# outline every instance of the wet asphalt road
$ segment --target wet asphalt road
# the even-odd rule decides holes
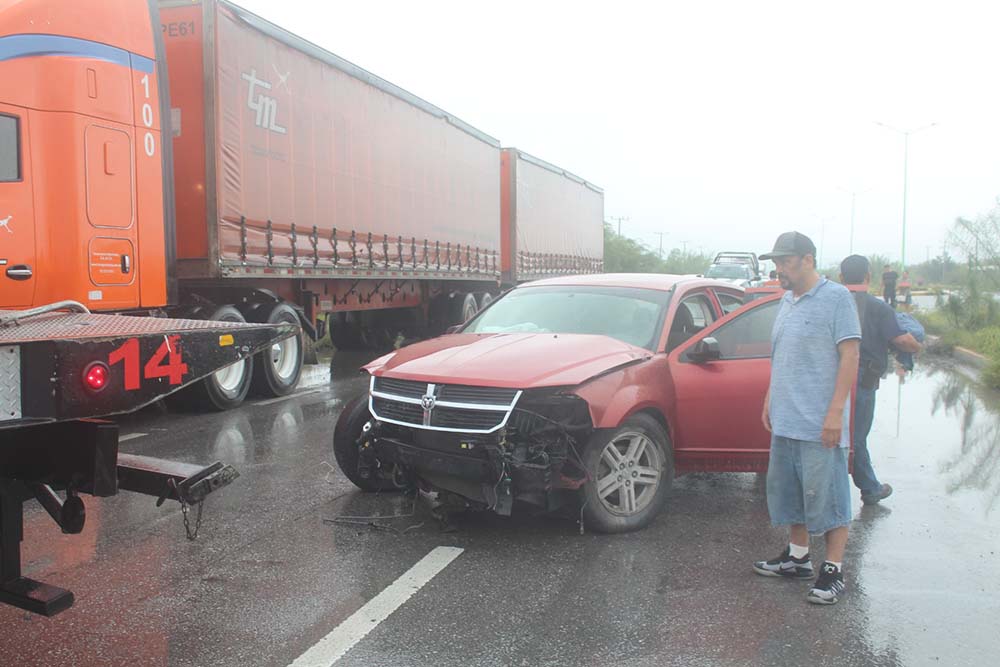
[[[365,386],[351,371],[364,359],[346,357],[331,387],[219,415],[168,415],[153,409],[122,420],[122,432],[139,435],[122,443],[122,451],[203,463],[221,459],[239,468],[241,479],[209,499],[199,540],[187,542],[177,505],[156,508],[152,498],[126,493],[104,500],[87,498],[88,522],[82,536],[62,536],[41,509],[31,508],[23,548],[26,574],[75,591],[75,607],[50,620],[0,606],[0,665],[287,666],[437,546],[458,546],[465,551],[336,663],[343,666],[480,665],[1000,665],[1000,399],[951,370],[926,363],[902,387],[894,376],[882,383],[871,441],[876,469],[897,491],[883,506],[862,508],[855,490],[855,518],[845,567],[850,592],[837,607],[815,607],[804,602],[808,583],[757,578],[749,565],[782,549],[784,534],[768,525],[762,475],[700,474],[676,479],[667,511],[647,531],[623,536],[580,535],[574,521],[523,514],[507,519],[489,515],[464,516],[458,533],[445,534],[424,511],[381,522],[395,531],[323,523],[336,515],[407,514],[411,507],[402,497],[361,495],[331,464],[331,431],[342,404]],[[813,560],[822,559],[822,543],[813,541]]]

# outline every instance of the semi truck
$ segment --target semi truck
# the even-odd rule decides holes
[[[329,335],[336,346],[391,343],[401,333],[435,333],[469,318],[503,288],[526,279],[603,270],[603,192],[593,184],[515,149],[503,149],[497,140],[417,96],[225,0],[102,0],[78,4],[55,0],[0,1],[0,309],[20,309],[71,299],[96,312],[234,322],[299,324],[303,332],[217,372],[174,396],[179,403],[219,411],[239,405],[249,392],[280,397],[294,390],[302,367],[305,339]]]

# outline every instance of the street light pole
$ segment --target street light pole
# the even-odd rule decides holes
[[[904,130],[876,121],[877,125],[904,135],[904,153],[902,219],[901,263],[903,271],[905,270],[906,248],[906,226],[907,204],[908,174],[908,141],[910,136],[924,130],[929,129],[937,125],[937,122],[909,130]]]
[[[840,186],[838,189],[843,192],[851,195],[850,233],[849,240],[849,254],[853,254],[853,246],[855,225],[856,209],[856,199],[858,195],[862,195],[870,192],[872,188],[868,188],[861,191],[853,190],[849,190]]]

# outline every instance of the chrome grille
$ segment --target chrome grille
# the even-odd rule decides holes
[[[441,407],[432,410],[431,421],[431,426],[465,430],[488,430],[497,425],[503,415],[497,412],[469,410]]]
[[[422,408],[418,405],[397,402],[381,398],[373,398],[373,412],[386,418],[400,421],[421,423],[423,412]]]
[[[373,377],[370,386],[370,408],[373,415],[380,421],[429,430],[469,433],[491,433],[505,426],[522,392],[514,389],[460,385],[445,385],[377,377]]]
[[[426,383],[386,378],[375,378],[374,389],[379,392],[418,399],[422,397],[425,392],[427,387]]]
[[[511,404],[518,391],[513,389],[456,385],[443,385],[439,397],[441,401],[476,404]]]

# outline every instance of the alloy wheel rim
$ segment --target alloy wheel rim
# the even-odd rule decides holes
[[[606,510],[620,516],[632,516],[642,511],[651,503],[659,487],[662,475],[662,462],[660,452],[649,436],[639,432],[625,432],[618,435],[603,448],[597,467],[596,484],[598,498]]]

